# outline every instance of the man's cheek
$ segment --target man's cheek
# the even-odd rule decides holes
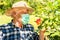
[[[18,18],[16,19],[20,22],[22,22],[21,18]]]

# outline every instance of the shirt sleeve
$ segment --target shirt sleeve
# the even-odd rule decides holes
[[[25,27],[28,27],[29,30],[33,32],[32,36],[34,40],[39,40],[39,36],[37,32],[34,32],[34,27],[30,24],[29,24]]]
[[[39,40],[39,36],[35,31],[32,36],[33,36],[34,40]]]
[[[2,35],[2,31],[0,31],[0,40],[2,40],[3,36]]]

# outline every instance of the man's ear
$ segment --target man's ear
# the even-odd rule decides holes
[[[5,14],[8,16],[12,16],[13,13],[15,13],[13,9],[14,8],[6,10]]]

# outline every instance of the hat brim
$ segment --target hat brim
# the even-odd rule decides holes
[[[29,7],[15,7],[12,9],[27,9],[28,12],[26,13],[31,13],[35,10],[33,8]]]
[[[5,14],[8,16],[12,15],[13,14],[15,10],[19,9],[19,10],[23,9],[27,9],[27,13],[31,14],[34,10],[33,8],[21,7],[13,7],[15,8],[8,9]]]

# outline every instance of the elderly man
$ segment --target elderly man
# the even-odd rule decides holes
[[[26,2],[22,1],[15,3],[12,5],[12,8],[7,10],[6,14],[7,16],[11,16],[13,19],[10,23],[6,24],[0,26],[0,40],[39,40],[36,32],[34,32],[34,29],[32,25],[27,23],[29,22],[29,14],[33,12],[33,9],[26,4]]]

